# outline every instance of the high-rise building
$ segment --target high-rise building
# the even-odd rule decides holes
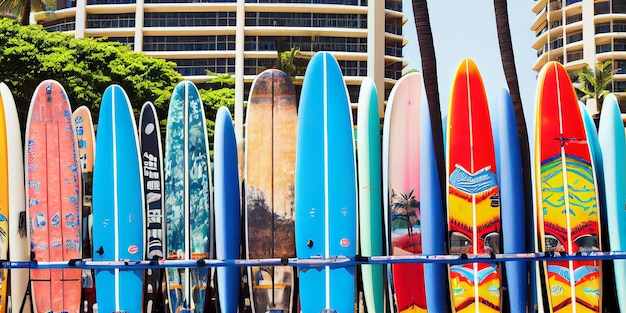
[[[537,52],[538,59],[533,66],[534,71],[539,71],[543,65],[550,61],[557,61],[563,64],[568,71],[572,72],[587,67],[594,68],[596,64],[611,60],[613,64],[613,69],[617,70],[608,89],[617,93],[621,103],[625,101],[626,81],[626,0],[537,0],[531,9],[537,16],[531,27],[537,37],[532,46]]]
[[[402,74],[403,21],[402,0],[371,1],[369,8],[366,0],[121,0],[57,0],[57,8],[54,14],[37,14],[33,15],[34,22],[42,24],[48,31],[59,31],[79,37],[90,36],[101,36],[130,45],[133,50],[175,62],[176,68],[185,78],[200,84],[208,80],[207,70],[216,73],[228,73],[242,79],[246,95],[255,76],[265,69],[276,65],[279,53],[293,48],[298,49],[306,56],[318,51],[332,51],[338,61],[343,72],[352,102],[357,102],[359,85],[365,76],[378,76],[377,87],[385,86],[387,94],[395,82]],[[380,22],[378,33],[371,30],[374,26],[367,22],[375,18]],[[378,68],[368,73],[368,62],[378,62]],[[368,50],[368,40],[377,43]],[[303,77],[296,77],[295,83],[300,85]],[[378,56],[370,50],[379,50]]]

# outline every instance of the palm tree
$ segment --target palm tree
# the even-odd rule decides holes
[[[411,237],[413,225],[419,225],[419,219],[418,214],[415,210],[420,208],[420,203],[415,198],[413,194],[414,190],[412,190],[408,193],[404,194],[400,192],[396,192],[392,190],[391,209],[392,207],[392,219],[399,219],[405,221],[408,233]]]
[[[423,76],[425,89],[429,108],[437,167],[440,185],[440,189],[441,195],[445,195],[446,176],[445,175],[445,161],[443,143],[443,134],[442,123],[438,85],[436,59],[427,3],[427,0],[412,0],[413,11],[421,58]],[[445,200],[443,203],[443,211],[447,213]]]
[[[283,52],[279,53],[278,65],[278,69],[284,72],[292,78],[292,80],[298,75],[303,75],[306,68],[300,65],[305,61],[302,57],[300,50],[292,47],[291,49]]]
[[[209,84],[218,86],[222,89],[225,85],[227,86],[231,86],[235,84],[235,79],[231,74],[227,73],[215,73],[209,70],[205,70],[208,76],[212,76],[214,77],[210,78],[208,82]]]
[[[21,18],[19,20],[21,25],[29,25],[29,18],[31,11],[33,12],[46,11],[55,6],[57,0],[0,0],[0,12],[7,14],[11,14],[15,16],[19,16]]]
[[[579,85],[575,88],[585,95],[580,100],[591,99],[595,100],[597,113],[601,112],[603,97],[611,92],[605,88],[611,83],[613,76],[619,69],[613,70],[612,61],[608,60],[603,63],[597,63],[594,70],[587,67],[574,73],[578,78]]]
[[[516,118],[520,148],[524,185],[524,195],[525,199],[532,199],[531,180],[530,154],[528,132],[522,104],[515,63],[509,24],[507,2],[506,0],[494,0],[494,10],[502,63],[509,91],[513,104]],[[532,212],[532,201],[526,201],[526,212]],[[527,216],[527,222],[532,222],[532,216]]]

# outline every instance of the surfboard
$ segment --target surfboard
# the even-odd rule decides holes
[[[26,129],[26,199],[30,234],[31,252],[35,261],[65,261],[82,258],[81,245],[81,214],[80,181],[77,144],[71,116],[71,107],[63,87],[57,81],[47,80],[38,85],[31,100]],[[30,273],[32,294],[37,312],[61,311],[78,312],[81,307],[81,269],[31,269]]]
[[[382,199],[381,137],[378,98],[377,91],[372,79],[366,77],[361,84],[357,116],[357,147],[359,199],[359,234],[360,252],[362,256],[378,256],[383,255],[383,223],[382,218],[383,214]],[[361,273],[365,302],[368,312],[384,312],[384,296],[383,265],[361,265]]]
[[[587,137],[574,89],[567,73],[563,66],[555,62],[550,62],[543,67],[539,75],[537,97],[535,144],[535,209],[537,213],[538,247],[540,252],[557,252],[576,253],[580,251],[601,250],[599,209],[595,170]],[[547,303],[543,306],[550,312],[601,312],[601,261],[552,261],[542,263],[542,293]]]
[[[411,73],[402,77],[391,90],[386,110],[383,131],[383,183],[385,218],[389,255],[422,254],[420,199],[421,201],[420,178],[420,124],[422,77],[420,73]],[[424,265],[417,264],[393,264],[391,268],[397,309],[398,312],[426,312],[427,308],[424,278]]]
[[[427,101],[421,101],[420,130],[420,201],[422,248],[422,255],[446,255],[446,221],[444,215],[443,200],[441,192],[435,153],[435,143],[432,132],[429,109]],[[425,287],[427,305],[429,312],[447,312],[447,265],[442,263],[425,263],[424,267]],[[436,144],[444,144],[440,142]]]
[[[447,186],[449,246],[450,254],[468,254],[472,255],[488,253],[501,253],[500,240],[501,229],[499,187],[497,177],[496,157],[488,105],[484,87],[478,68],[471,59],[464,59],[458,67],[453,83],[448,111],[446,147],[447,157]],[[460,265],[449,265],[450,294],[454,312],[500,312],[501,308],[500,270],[498,264],[483,262]]]
[[[164,164],[165,203],[167,224],[166,226],[167,259],[202,259],[211,257],[211,244],[212,186],[206,124],[204,109],[197,88],[192,82],[184,81],[175,86],[168,110]],[[170,312],[176,312],[181,309],[194,309],[197,313],[202,313],[210,271],[206,268],[186,268],[182,269],[168,268],[166,272],[168,283]]]
[[[5,83],[0,83],[0,213],[0,258],[7,260],[11,257],[11,261],[28,261],[30,253],[26,231],[26,223],[24,186],[23,149],[21,137],[21,130],[14,99],[10,90]],[[9,281],[8,270],[2,270],[0,308],[0,312],[9,312],[9,305],[16,310],[20,308],[24,299],[26,289],[28,282],[28,270],[11,269],[11,277]],[[10,281],[11,295],[7,293]],[[25,309],[30,310],[30,301]]]
[[[147,102],[142,106],[139,121],[139,139],[142,170],[146,222],[145,223],[146,250],[145,259],[150,260],[164,260],[163,180],[163,155],[159,120],[154,106],[151,102]],[[144,279],[143,312],[148,313],[155,312],[165,307],[165,300],[162,295],[161,279],[165,274],[164,269],[146,269]]]
[[[498,177],[501,200],[502,243],[503,253],[522,253],[526,252],[527,235],[526,216],[520,148],[516,119],[512,101],[508,91],[503,89],[500,94],[499,101],[497,122],[498,144],[496,145],[498,150]],[[504,264],[506,270],[507,288],[510,312],[527,312],[527,297],[528,281],[527,277],[528,267],[526,262],[521,261],[517,262],[508,262]]]
[[[144,208],[143,189],[137,130],[133,113],[129,100],[124,90],[118,85],[110,85],[104,92],[100,107],[96,140],[97,151],[95,157],[93,177],[93,261],[103,261],[142,260],[144,255]],[[99,287],[96,293],[98,312],[124,311],[129,312],[141,312],[142,304],[143,270],[128,270],[112,269],[110,270],[95,270],[96,285]]]
[[[216,259],[221,260],[228,260],[239,259],[241,242],[240,238],[241,230],[240,222],[241,214],[237,146],[232,119],[228,107],[220,107],[216,114],[214,140],[214,188]],[[217,281],[220,310],[223,313],[237,312],[239,304],[239,291],[241,287],[241,269],[237,267],[218,267],[217,272]]]
[[[95,136],[91,114],[89,108],[85,106],[81,106],[73,112],[72,116],[74,123],[77,140],[78,150],[78,155],[80,167],[82,187],[82,247],[83,259],[91,260],[92,252],[92,239],[91,229],[93,220],[91,215],[92,209],[92,191],[93,163],[95,151]],[[82,269],[82,312],[92,313],[95,302],[95,284],[92,270],[88,269]]]
[[[13,183],[14,178],[10,177],[9,170],[9,166],[15,164],[9,164],[10,160],[18,156],[9,150],[8,137],[13,136],[21,135],[21,131],[18,127],[18,131],[14,133],[9,133],[4,105],[3,97],[0,97],[0,259],[8,260],[9,237],[10,197],[9,184]],[[0,312],[7,312],[7,291],[9,286],[8,281],[8,270],[4,269],[0,269]]]
[[[355,257],[356,253],[356,205],[357,197],[355,156],[351,114],[346,86],[337,61],[329,52],[318,52],[311,59],[304,77],[299,110],[296,150],[296,172],[295,197],[296,217],[295,232],[297,257],[304,259],[337,256]],[[325,266],[317,269],[300,269],[299,285],[301,306],[304,313],[318,313],[325,309],[331,309],[340,312],[353,312],[355,303],[355,266],[336,268]]]
[[[280,70],[270,69],[262,72],[255,80],[251,88],[246,115],[245,166],[246,247],[247,259],[257,259],[291,257],[295,256],[295,243],[294,214],[297,113],[296,92],[289,76]],[[291,266],[270,266],[268,267],[247,267],[249,287],[253,312],[262,313],[273,310],[280,310],[285,313],[295,312],[294,272]]]
[[[30,261],[30,246],[27,234],[26,220],[27,220],[25,201],[24,167],[23,148],[20,124],[14,99],[10,90],[5,83],[0,83],[0,96],[2,107],[0,111],[3,116],[6,133],[6,148],[8,153],[6,157],[7,174],[6,186],[8,193],[8,233],[6,233],[8,240],[9,257],[11,261]],[[10,269],[10,284],[11,292],[9,302],[13,312],[21,308],[26,312],[31,312],[30,297],[25,296],[29,280],[29,269]],[[21,134],[11,136],[7,134]]]
[[[626,219],[626,178],[626,137],[624,133],[624,125],[622,121],[620,109],[616,98],[612,93],[604,98],[598,132],[599,142],[602,153],[602,168],[604,181],[606,215],[609,244],[611,251],[626,251],[626,226],[621,221]],[[618,306],[621,311],[626,311],[626,260],[613,260],[615,291]]]

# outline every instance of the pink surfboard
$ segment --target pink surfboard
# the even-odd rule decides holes
[[[26,196],[31,248],[34,259],[39,262],[54,261],[65,261],[82,258],[81,245],[81,221],[80,172],[78,163],[76,138],[73,125],[71,108],[63,87],[56,81],[48,80],[41,83],[34,92],[29,111],[26,134]],[[31,274],[31,283],[36,312],[61,312],[76,313],[80,311],[81,288],[81,269],[32,269]]]
[[[423,83],[421,73],[412,73],[401,78],[391,92],[386,110],[383,134],[383,193],[385,197],[385,211],[389,249],[389,255],[422,254],[421,234],[420,187],[420,112],[421,90]],[[398,312],[426,312],[427,307],[426,300],[424,277],[424,264],[408,264],[392,264],[393,287]]]

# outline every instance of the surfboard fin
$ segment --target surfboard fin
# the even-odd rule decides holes
[[[312,248],[314,243],[313,244],[313,240],[309,239],[308,241],[307,239],[307,247]]]
[[[94,252],[98,253],[98,255],[102,256],[104,254],[104,250],[102,246],[100,246],[100,248],[96,251]]]

